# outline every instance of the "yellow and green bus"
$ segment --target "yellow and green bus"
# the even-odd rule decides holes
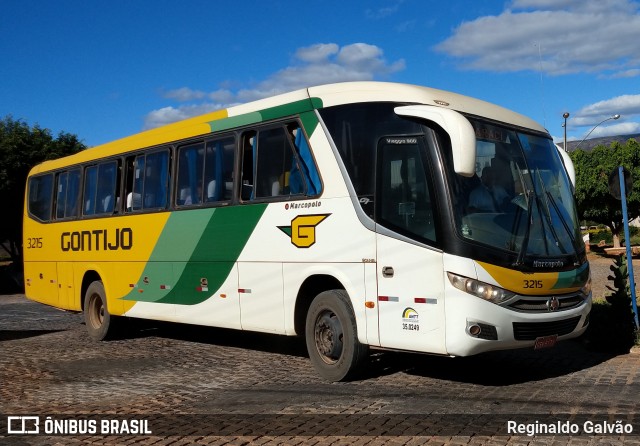
[[[123,316],[305,337],[311,361],[321,376],[333,381],[352,378],[365,364],[370,347],[464,357],[490,350],[551,347],[556,341],[581,335],[588,325],[591,305],[590,274],[575,207],[570,159],[554,145],[547,131],[531,119],[484,101],[421,86],[373,82],[352,82],[317,86],[218,111],[148,131],[33,167],[27,182],[24,218],[24,273],[27,298],[55,307],[83,313],[90,337],[99,341],[110,336]]]

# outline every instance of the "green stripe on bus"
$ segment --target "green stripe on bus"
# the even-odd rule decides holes
[[[219,208],[174,212],[170,217],[135,288],[123,300],[191,305],[203,302],[224,283],[266,208],[267,204],[258,204]]]
[[[265,109],[259,111],[221,119],[208,122],[212,132],[216,132],[258,123],[265,121],[281,118],[311,111],[315,108],[322,105],[322,101],[316,98],[305,99],[278,106]],[[306,123],[304,123],[308,134],[311,134],[315,128],[316,123],[310,128],[306,128]]]
[[[208,122],[212,132],[216,132],[221,131],[252,124],[257,123],[262,121],[262,116],[260,112],[253,112],[245,114],[221,119]]]
[[[266,109],[260,111],[264,121],[281,118],[298,114],[313,110],[313,104],[311,100],[307,99],[302,99],[304,100],[297,101],[282,105]]]
[[[302,122],[303,127],[309,137],[313,134],[319,122],[318,118],[315,112],[308,112],[300,114],[300,118]]]
[[[587,282],[589,275],[589,270],[588,263],[585,262],[580,268],[575,270],[564,272],[559,272],[557,281],[551,289],[561,289],[579,287],[583,286]]]

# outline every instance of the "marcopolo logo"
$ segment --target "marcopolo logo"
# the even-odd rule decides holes
[[[331,214],[316,214],[312,215],[299,215],[292,219],[290,226],[278,226],[279,229],[290,237],[292,244],[299,248],[307,248],[315,244],[316,238],[316,227]]]

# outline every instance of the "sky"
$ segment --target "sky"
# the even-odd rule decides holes
[[[568,112],[567,139],[580,141],[591,131],[590,137],[640,133],[640,2],[629,0],[398,0],[342,1],[328,0],[283,1],[203,0],[3,0],[0,21],[0,119],[8,115],[52,131],[76,134],[87,146],[94,146],[194,115],[309,86],[342,81],[369,80],[410,83],[456,92],[492,102],[530,117],[544,125],[557,142],[563,140],[563,113]],[[619,113],[620,119],[603,121]]]

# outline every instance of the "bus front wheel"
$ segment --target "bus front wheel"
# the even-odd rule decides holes
[[[311,361],[318,373],[324,378],[330,381],[339,381],[351,379],[357,374],[368,354],[368,347],[358,342],[356,323],[349,297],[344,290],[329,290],[321,293],[313,299],[307,314],[305,332],[307,348]]]
[[[94,340],[98,341],[106,339],[109,334],[112,323],[112,319],[107,307],[106,295],[102,281],[94,281],[89,286],[85,294],[84,301],[84,317],[89,336]]]

